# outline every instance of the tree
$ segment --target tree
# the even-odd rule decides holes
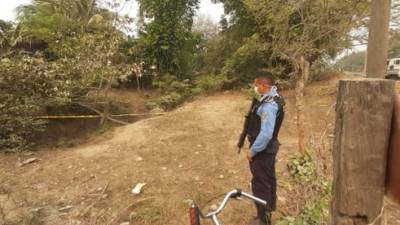
[[[191,32],[195,11],[198,7],[199,0],[139,0],[140,7],[141,27],[139,31],[139,37],[137,41],[140,57],[145,61],[147,66],[155,65],[158,74],[162,76],[166,74],[173,74],[179,78],[182,79],[190,75],[191,67],[188,63],[187,57],[191,55],[194,46],[190,45],[194,38]]]
[[[31,4],[18,7],[17,12],[17,30],[19,37],[19,41],[37,41],[54,42],[66,36],[72,36],[75,34],[86,32],[90,27],[92,25],[101,20],[106,20],[110,21],[112,17],[111,13],[107,10],[97,7],[96,0],[72,0],[68,1],[56,0],[34,0]]]
[[[49,32],[54,32],[52,36],[44,40],[49,46],[45,49],[40,49],[35,53],[20,52],[16,48],[13,54],[0,58],[0,94],[1,98],[0,111],[0,149],[11,151],[22,149],[32,142],[37,132],[45,129],[46,121],[34,117],[46,113],[48,108],[57,111],[57,107],[62,106],[80,105],[102,115],[102,122],[109,120],[122,123],[109,116],[110,104],[107,94],[116,77],[128,73],[129,67],[126,63],[126,59],[120,51],[120,45],[126,41],[126,35],[116,28],[126,21],[116,13],[102,9],[95,8],[94,11],[101,12],[103,16],[88,12],[77,18],[68,18],[68,15],[60,15],[71,20],[67,23],[73,27],[75,19],[78,28],[71,32],[67,30],[61,30],[55,25],[64,26],[57,20],[50,20],[46,22],[47,16],[51,16],[51,12],[55,13],[54,18],[59,16],[56,12],[65,12],[69,10],[71,15],[75,12],[83,12],[88,11],[68,7],[82,7],[78,4],[72,4],[72,1],[35,1],[33,5],[25,6],[25,9],[32,10],[33,14],[23,14],[15,27],[30,32],[24,33],[29,35],[19,41],[36,40],[41,40],[40,35]],[[97,91],[97,95],[92,98],[87,97],[89,91]],[[99,104],[96,97],[103,97],[104,104]],[[45,20],[28,22],[28,18],[43,19]],[[101,105],[103,109],[95,109],[94,104]],[[48,57],[49,52],[56,54],[57,57]],[[40,34],[41,30],[46,32]],[[111,16],[108,20],[107,15]]]
[[[267,46],[267,51],[271,51],[271,58],[266,60],[277,59],[284,60],[290,63],[296,83],[296,97],[297,119],[299,134],[299,149],[302,154],[305,150],[305,144],[304,142],[305,134],[303,110],[304,100],[304,83],[308,77],[309,67],[310,63],[318,59],[323,59],[329,57],[334,57],[344,46],[348,45],[350,31],[354,28],[354,24],[365,14],[365,1],[325,1],[319,0],[287,1],[283,5],[281,1],[263,0],[265,1],[245,0],[245,5],[253,15],[260,33],[260,37]]]
[[[194,23],[192,29],[193,32],[199,33],[201,34],[203,39],[208,40],[209,40],[216,37],[219,33],[219,28],[217,23],[214,23],[212,19],[208,16],[203,15],[199,15],[194,19]]]
[[[369,25],[369,32],[367,53],[366,64],[366,73],[367,77],[376,78],[384,78],[386,74],[386,66],[388,45],[390,12],[391,0],[372,0],[372,8],[371,17]]]
[[[12,33],[13,25],[11,22],[7,22],[3,20],[0,20],[0,57],[12,44]]]
[[[389,58],[391,58],[400,57],[400,32],[394,32],[396,33],[392,33],[390,38],[389,41],[388,54]]]

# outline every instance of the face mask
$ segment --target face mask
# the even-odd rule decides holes
[[[258,87],[256,85],[254,88],[254,92],[257,94],[259,94]]]

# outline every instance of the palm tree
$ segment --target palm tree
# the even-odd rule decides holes
[[[6,52],[6,50],[10,47],[12,40],[12,33],[13,25],[11,22],[7,22],[3,20],[0,20],[0,55],[2,55],[2,53]]]
[[[66,1],[62,0],[33,0],[32,4],[19,6],[17,10],[17,28],[21,41],[51,41],[66,35],[73,35],[77,33],[82,33],[87,30],[90,19],[94,16],[100,14],[104,14],[105,10],[98,8],[96,4],[96,0],[70,0]]]

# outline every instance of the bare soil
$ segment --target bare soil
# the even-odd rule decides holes
[[[221,200],[221,195],[236,187],[249,191],[250,174],[244,154],[238,155],[235,148],[249,100],[240,92],[225,92],[209,96],[200,97],[178,109],[165,115],[139,121],[131,125],[116,128],[103,134],[94,135],[78,146],[71,148],[51,148],[29,153],[22,153],[0,156],[0,224],[86,225],[97,224],[119,224],[126,222],[137,225],[179,225],[188,224],[187,210],[191,199],[203,206],[208,206]],[[331,178],[331,145],[335,114],[334,107],[337,79],[310,84],[307,88],[306,110],[308,143],[313,152],[322,171],[321,175]],[[291,179],[286,167],[287,160],[297,153],[297,134],[294,110],[294,91],[284,91],[287,115],[280,135],[281,147],[277,160],[278,192],[278,211],[274,217],[299,213],[300,203],[308,195],[300,191]],[[244,225],[255,213],[252,203],[245,201],[233,201],[221,215],[222,224]],[[394,204],[389,204],[389,225],[400,225],[399,212]],[[130,190],[138,183],[146,183],[140,195],[133,195]],[[17,163],[33,157],[40,160],[20,167]]]

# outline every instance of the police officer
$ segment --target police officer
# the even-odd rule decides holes
[[[254,84],[255,92],[260,95],[258,102],[251,109],[249,116],[249,125],[247,135],[251,146],[247,152],[247,158],[249,162],[252,176],[251,185],[253,194],[258,197],[267,201],[267,207],[256,203],[257,217],[249,224],[254,225],[271,225],[271,211],[276,210],[276,187],[275,160],[279,147],[278,134],[284,115],[283,107],[284,103],[283,99],[278,93],[272,76],[263,72],[259,72],[256,77]]]

